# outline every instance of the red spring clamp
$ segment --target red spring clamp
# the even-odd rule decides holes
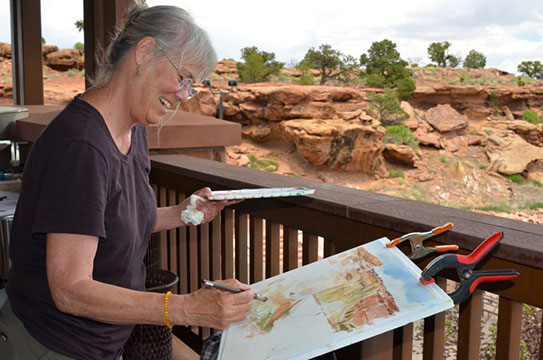
[[[434,282],[434,276],[442,270],[446,268],[455,268],[460,279],[460,284],[457,290],[449,295],[453,300],[456,305],[468,299],[479,284],[485,282],[495,282],[509,280],[519,277],[519,273],[513,269],[501,270],[494,270],[474,271],[473,269],[482,259],[496,248],[503,237],[503,232],[498,232],[487,238],[474,250],[468,255],[447,254],[439,256],[430,262],[422,272],[421,281],[425,285]]]

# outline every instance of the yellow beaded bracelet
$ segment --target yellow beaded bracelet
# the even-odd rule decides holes
[[[171,294],[172,294],[171,291],[169,291],[165,294],[164,299],[164,323],[167,328],[172,329],[173,325],[169,322],[168,303],[168,299]]]

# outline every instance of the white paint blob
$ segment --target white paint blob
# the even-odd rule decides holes
[[[197,195],[190,195],[190,203],[181,213],[181,220],[187,225],[192,225],[196,226],[201,224],[204,218],[204,212],[197,210],[197,201],[205,202],[205,199]]]

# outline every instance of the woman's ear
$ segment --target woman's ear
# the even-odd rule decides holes
[[[136,64],[144,66],[149,64],[151,59],[154,57],[156,50],[156,43],[154,38],[150,36],[146,36],[139,40],[135,47],[135,54],[134,52]]]

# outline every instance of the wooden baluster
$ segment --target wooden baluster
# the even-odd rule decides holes
[[[179,234],[179,238],[178,255],[179,259],[178,263],[179,269],[179,273],[180,293],[185,294],[189,292],[188,282],[188,275],[189,271],[188,264],[188,249],[187,232],[188,230],[186,226],[178,228]],[[178,203],[182,203],[185,199],[185,195],[178,192],[177,197]]]
[[[222,220],[221,222],[222,215],[220,214],[211,222],[211,280],[221,279],[221,274],[222,266],[221,268],[222,258],[221,260],[222,255],[221,226]]]
[[[385,333],[368,339],[362,342],[362,354],[361,359],[368,360],[393,360],[393,331],[389,331]]]
[[[188,251],[189,281],[189,286],[190,292],[196,291],[200,286],[198,275],[199,266],[198,261],[198,227],[190,225],[188,228]]]
[[[445,311],[424,319],[424,329],[423,352],[423,360],[436,360],[443,359],[445,348]],[[440,277],[436,277],[436,284],[443,289],[446,289],[447,281],[445,278]]]
[[[266,221],[266,278],[267,278],[280,274],[280,252],[279,254],[280,246],[280,225],[273,223],[269,221]]]
[[[542,328],[540,342],[539,356],[539,360],[543,360],[543,320],[542,318],[541,330]]]
[[[413,350],[413,335],[414,327],[412,322],[400,328],[394,330],[393,359],[396,360],[412,360]]]
[[[161,254],[160,258],[161,260],[160,268],[166,270],[168,269],[169,252],[168,241],[167,231],[160,231],[160,250]],[[158,206],[161,207],[167,206],[167,189],[163,187],[158,187],[159,197],[159,202]]]
[[[228,208],[223,210],[223,214],[221,231],[222,247],[222,271],[223,279],[229,279],[234,277],[233,251],[234,231],[234,211]]]
[[[250,275],[250,283],[254,283],[263,280],[263,239],[264,241],[263,232],[263,219],[257,218],[251,216],[250,221],[250,264],[251,268]]]
[[[169,249],[169,270],[179,276],[178,258],[179,254],[178,247],[178,230],[175,228],[168,231]],[[172,206],[177,205],[177,199],[176,192],[172,190],[168,190],[168,206]],[[180,289],[179,281],[171,291],[175,293],[179,293]]]
[[[318,237],[315,235],[311,235],[304,232],[303,237],[303,265],[311,263],[318,260]]]
[[[502,297],[500,297],[499,300],[498,325],[497,333],[496,356],[496,360],[514,360],[519,359],[520,355],[521,327],[522,329],[522,304]]]
[[[248,214],[236,212],[235,219],[235,268],[236,278],[241,282],[246,284],[249,280],[248,271],[248,234],[249,218]]]
[[[473,293],[470,299],[461,304],[460,305],[460,312],[458,324],[458,334],[457,355],[457,359],[462,360],[475,360],[479,359],[481,331],[482,313],[482,291],[476,289]]]
[[[209,279],[210,271],[210,267],[209,230],[209,224],[207,223],[199,226],[200,237],[199,242],[199,252],[200,274],[199,279]],[[200,336],[203,340],[210,336],[211,332],[211,329],[207,327],[200,327]],[[198,286],[201,287],[201,282]]]
[[[283,232],[283,272],[289,271],[298,267],[298,230],[284,227]]]
[[[334,255],[336,252],[335,248],[335,244],[332,240],[328,239],[324,239],[324,253],[323,251],[324,258]]]

